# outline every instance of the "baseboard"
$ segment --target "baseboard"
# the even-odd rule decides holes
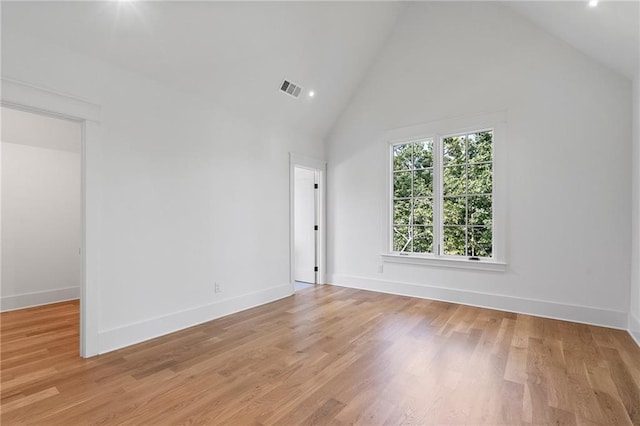
[[[632,314],[633,313],[629,313],[628,326],[628,332],[638,345],[640,348],[640,319]]]
[[[430,299],[524,314],[626,330],[628,329],[628,314],[623,312],[530,299],[495,294],[491,294],[440,287],[366,278],[346,275],[330,275],[328,282],[334,285],[399,295]]]
[[[71,287],[66,288],[9,296],[3,296],[0,300],[0,311],[3,312],[54,303],[70,300],[80,299],[80,287]]]
[[[99,332],[99,353],[101,354],[125,347],[216,319],[224,316],[248,309],[293,295],[291,283],[231,298],[225,299],[209,304],[182,311],[113,329]]]

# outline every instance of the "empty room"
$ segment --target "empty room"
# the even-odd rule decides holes
[[[175,425],[329,425],[640,425],[640,1],[288,1],[1,1],[1,143],[0,422],[4,425]]]

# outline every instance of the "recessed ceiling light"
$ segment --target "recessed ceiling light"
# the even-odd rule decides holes
[[[315,96],[315,92],[312,90],[310,91],[309,91],[308,95],[309,97],[313,97]]]
[[[596,7],[598,4],[598,0],[590,0],[588,4],[590,8]]]

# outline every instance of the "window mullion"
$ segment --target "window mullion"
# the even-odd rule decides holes
[[[442,177],[443,173],[442,160],[442,139],[439,135],[435,135],[433,139],[433,186],[433,228],[433,254],[439,257],[442,253],[443,236],[443,228],[442,226],[443,220],[442,213],[443,215]]]
[[[388,196],[388,200],[390,200],[387,205],[388,213],[388,220],[389,228],[387,232],[387,248],[390,252],[394,251],[394,186],[394,146],[389,144],[389,157],[388,166],[389,170],[388,177],[388,183],[389,187]]]
[[[408,229],[410,241],[410,252],[413,253],[414,252],[415,232],[415,206],[414,185],[415,163],[415,142],[411,146],[411,165],[409,170],[411,182],[411,188],[410,197],[411,195],[410,208],[409,225]]]
[[[469,234],[469,169],[469,135],[465,135],[465,166],[465,195],[464,193],[465,201],[465,249],[464,256],[469,256],[470,251]]]

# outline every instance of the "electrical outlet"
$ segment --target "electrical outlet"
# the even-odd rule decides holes
[[[381,263],[378,267],[378,273],[383,273],[384,271],[384,265],[382,264]]]
[[[214,285],[214,293],[219,293],[221,292],[221,288],[220,283],[215,282]]]

